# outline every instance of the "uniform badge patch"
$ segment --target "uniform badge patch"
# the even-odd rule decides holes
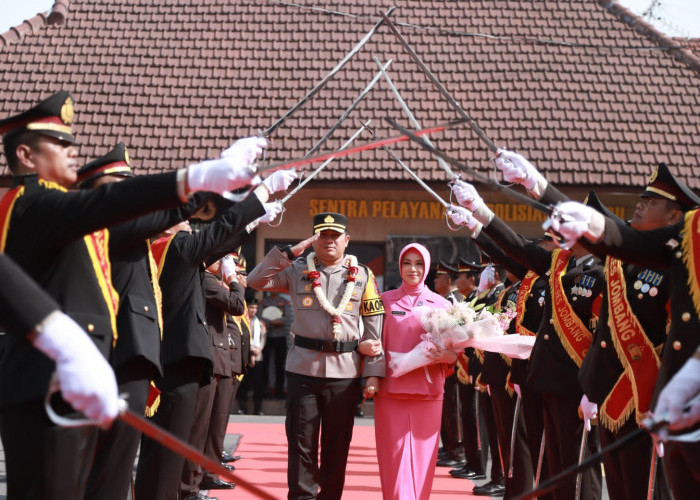
[[[304,297],[302,300],[302,306],[307,307],[309,307],[313,305],[314,301],[312,297]]]

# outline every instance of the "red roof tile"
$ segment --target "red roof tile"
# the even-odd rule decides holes
[[[59,0],[48,18],[41,15],[0,36],[0,71],[13,77],[0,80],[0,118],[17,112],[62,87],[75,94],[81,158],[87,161],[106,152],[119,140],[128,144],[137,172],[158,172],[217,155],[234,139],[268,128],[322,79],[373,26],[384,9],[371,0],[281,2],[244,0],[224,3],[212,0]],[[690,187],[700,188],[697,172],[700,155],[700,63],[697,43],[666,38],[628,10],[606,0],[582,2],[558,1],[397,1],[391,19],[445,87],[496,144],[523,152],[556,184],[573,184],[641,186],[656,163],[665,160]],[[276,130],[267,158],[272,161],[302,157],[328,130],[378,71],[371,56],[394,61],[387,71],[420,122],[426,126],[459,117],[385,26],[381,28],[355,57],[311,99]],[[369,117],[379,137],[397,135],[383,119],[390,116],[408,125],[405,114],[384,81],[380,81],[320,151],[337,148]],[[406,180],[409,176],[380,150],[334,162],[317,178],[327,180]],[[435,144],[484,173],[491,173],[490,152],[471,130],[465,128],[433,136]],[[408,142],[391,148],[427,181],[445,180],[445,174],[427,154]],[[372,140],[367,134],[357,142]]]

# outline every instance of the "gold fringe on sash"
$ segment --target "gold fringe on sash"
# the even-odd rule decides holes
[[[698,273],[700,272],[700,209],[696,209],[685,214],[682,243],[683,260],[688,272],[688,285],[697,316],[700,317],[700,277]]]

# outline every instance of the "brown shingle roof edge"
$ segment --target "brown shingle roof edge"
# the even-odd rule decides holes
[[[685,64],[700,76],[700,59],[689,50],[685,48],[675,40],[665,35],[636,15],[629,9],[619,4],[613,0],[598,0],[598,4],[614,16],[620,21],[628,25],[638,33],[652,41],[664,49],[678,61]]]
[[[49,25],[63,25],[67,16],[69,5],[69,0],[56,0],[53,7],[47,16],[45,13],[40,13],[30,19],[26,20],[21,24],[15,27],[10,28],[7,32],[0,34],[0,47],[9,45],[18,42],[27,34],[35,34],[43,27]]]

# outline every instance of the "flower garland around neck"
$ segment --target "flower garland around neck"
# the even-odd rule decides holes
[[[312,288],[321,306],[326,312],[332,316],[334,339],[338,339],[342,331],[341,322],[341,316],[350,300],[355,286],[356,276],[358,272],[358,268],[357,257],[349,255],[350,264],[344,293],[337,307],[333,307],[326,297],[321,287],[320,274],[317,270],[315,264],[316,252],[311,252],[307,257],[308,276],[312,281]]]

